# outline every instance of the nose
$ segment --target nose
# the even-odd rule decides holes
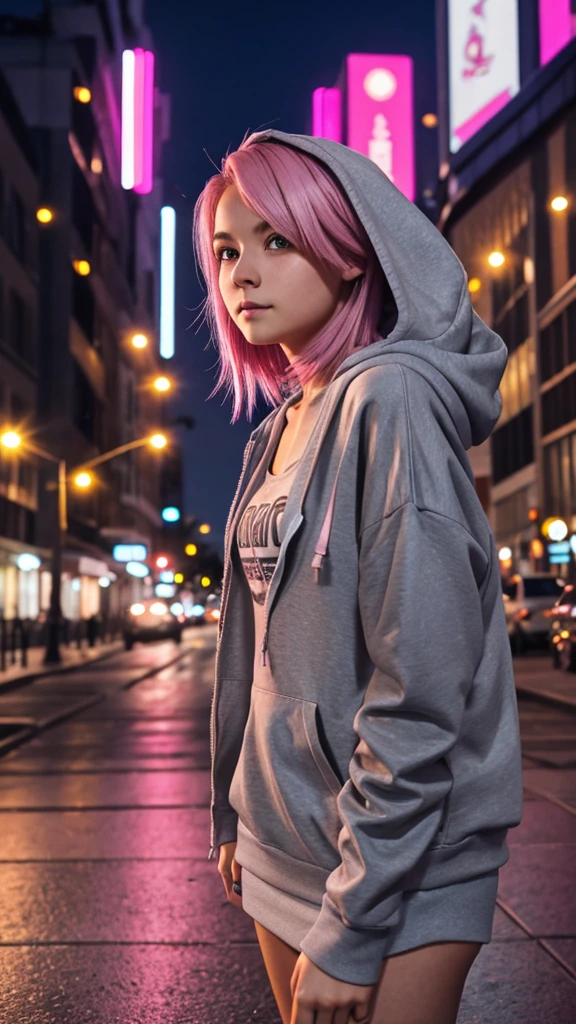
[[[241,287],[248,283],[256,286],[261,283],[261,275],[254,258],[245,250],[236,261],[232,271],[231,278],[234,284]]]

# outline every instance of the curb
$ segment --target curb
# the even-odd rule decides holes
[[[552,691],[544,690],[534,690],[529,687],[520,685],[516,685],[516,690],[518,697],[532,699],[545,704],[576,714],[576,699],[556,694]]]
[[[29,684],[35,680],[46,676],[57,675],[84,669],[118,653],[122,652],[124,648],[120,641],[117,646],[93,658],[71,664],[57,664],[53,667],[47,667],[40,671],[36,669],[25,675],[12,679],[0,680],[0,696],[5,693]]]

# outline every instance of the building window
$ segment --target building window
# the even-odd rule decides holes
[[[544,464],[545,507],[551,515],[561,516],[568,519],[573,515],[576,498],[576,431],[549,445],[544,446],[543,452]]]
[[[94,440],[96,400],[90,383],[78,364],[74,362],[74,401],[73,418],[76,425],[90,441]]]
[[[72,271],[72,313],[87,339],[92,345],[94,341],[94,331],[95,309],[94,298],[89,277],[83,277]]]
[[[530,463],[534,461],[533,446],[533,433],[532,406],[529,406],[491,434],[493,485],[500,482]]]
[[[8,340],[10,348],[24,358],[27,351],[27,324],[26,307],[24,301],[18,293],[11,288],[10,297],[9,330],[8,335]]]
[[[542,435],[546,435],[576,419],[576,372],[572,372],[559,383],[542,394],[541,400],[542,408]]]
[[[24,204],[18,192],[12,187],[9,208],[9,224],[8,241],[12,250],[21,263],[25,266],[26,260],[26,231],[27,227],[26,220],[26,214]]]

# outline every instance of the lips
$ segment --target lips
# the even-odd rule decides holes
[[[242,302],[239,307],[239,312],[246,310],[253,309],[265,309],[270,307],[263,305],[251,302]]]

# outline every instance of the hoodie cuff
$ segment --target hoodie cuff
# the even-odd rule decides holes
[[[363,985],[376,984],[379,980],[389,934],[389,928],[371,929],[360,929],[344,924],[340,915],[330,897],[324,893],[321,910],[315,923],[300,943],[300,949],[324,972],[338,979],[352,984]],[[396,915],[392,913],[390,923],[395,924]]]
[[[214,817],[214,846],[217,847],[229,842],[237,841],[237,830],[238,814],[232,809],[221,809],[213,811]]]

